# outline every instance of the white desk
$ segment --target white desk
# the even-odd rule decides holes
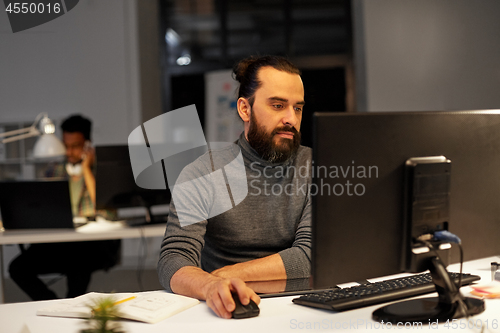
[[[290,301],[295,297],[282,297],[262,300],[260,305],[261,313],[258,317],[240,320],[227,320],[216,317],[204,302],[196,306],[154,325],[128,321],[124,321],[124,327],[128,333],[203,332],[253,333],[276,332],[321,332],[372,331],[377,332],[389,330],[387,326],[383,326],[371,320],[371,313],[381,305],[338,313],[295,305]],[[76,332],[83,327],[81,319],[42,317],[35,315],[36,310],[59,301],[49,301],[0,305],[0,325],[2,333],[30,333],[63,332],[67,333]],[[475,323],[488,323],[489,327],[483,332],[500,332],[500,300],[487,300],[485,313],[472,317]],[[499,260],[495,257],[466,263],[465,271],[481,276],[484,282],[490,282],[490,262]],[[430,332],[481,332],[481,329],[455,329],[441,325],[429,327],[429,324],[412,330]],[[406,331],[412,329],[393,326],[392,330]],[[464,286],[461,291],[467,296],[470,288]],[[449,270],[458,271],[457,265],[452,265]],[[494,321],[497,325],[494,329]]]
[[[137,227],[130,227],[123,223],[119,222],[90,222],[90,223],[77,229],[37,229],[11,230],[0,232],[0,304],[4,302],[4,289],[3,260],[2,245],[10,244],[29,243],[45,243],[68,242],[83,241],[106,240],[145,237],[163,236],[165,231],[165,224],[160,224]]]

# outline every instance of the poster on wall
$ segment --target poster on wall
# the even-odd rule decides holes
[[[232,70],[220,70],[205,73],[205,94],[206,98],[205,129],[206,140],[209,142],[234,142],[243,130],[243,122],[238,116],[236,107],[238,83],[232,77]]]

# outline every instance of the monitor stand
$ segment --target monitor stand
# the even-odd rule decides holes
[[[428,266],[439,297],[422,298],[394,303],[380,308],[373,312],[372,317],[375,321],[382,322],[390,322],[394,324],[405,322],[437,323],[469,316],[481,313],[485,309],[483,300],[469,297],[464,297],[450,277],[444,265],[438,257],[431,257],[428,262]]]

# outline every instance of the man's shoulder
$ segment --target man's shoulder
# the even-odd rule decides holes
[[[312,148],[306,146],[300,145],[298,149],[298,153],[302,153],[300,152],[307,154],[312,155]]]
[[[234,160],[238,155],[240,151],[237,145],[231,143],[222,147],[216,147],[208,149],[205,153],[194,160],[183,168],[182,172],[184,181],[186,176],[190,180],[204,176],[206,176],[215,171],[222,168]]]
[[[301,164],[307,163],[311,163],[312,159],[312,149],[309,147],[300,145],[297,151],[296,164],[303,165]]]

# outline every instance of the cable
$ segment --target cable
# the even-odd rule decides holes
[[[463,263],[463,249],[460,238],[456,235],[446,230],[441,231],[434,232],[434,237],[436,240],[445,241],[452,243],[458,244],[460,252],[460,272],[458,284],[458,291],[460,291],[462,281]],[[468,308],[463,298],[459,298],[458,301],[466,320],[469,321],[471,316]],[[485,326],[481,326],[481,333],[485,331]],[[437,253],[432,247],[431,249],[437,254]]]
[[[438,231],[434,233],[434,239],[440,241],[454,243],[459,246],[460,254],[460,260],[459,279],[457,283],[453,281],[451,282],[455,284],[458,294],[462,285],[463,261],[463,248],[461,244],[461,239],[456,235],[446,230],[442,231]],[[460,297],[458,297],[458,302],[466,319],[470,318],[469,310],[464,300]],[[424,239],[420,240],[438,257],[440,261],[442,261],[439,254],[431,243]]]
[[[458,244],[460,252],[460,271],[459,280],[457,286],[458,289],[460,289],[462,285],[463,260],[463,248],[461,244],[461,239],[456,235],[446,230],[441,230],[443,231],[438,231],[434,232],[433,237],[435,240]],[[434,253],[439,257],[439,256],[435,250],[434,249]]]
[[[461,239],[456,235],[446,230],[440,230],[442,231],[438,231],[434,232],[433,237],[435,239],[441,241],[445,241],[458,244],[461,244]]]

